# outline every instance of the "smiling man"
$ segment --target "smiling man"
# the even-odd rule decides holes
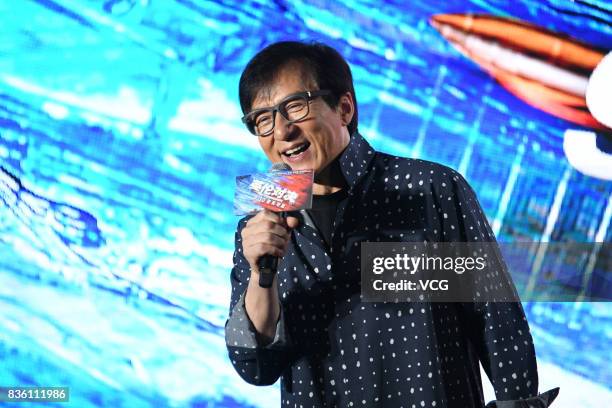
[[[482,363],[493,384],[498,400],[513,401],[528,399],[536,407],[547,406],[546,397],[537,397],[538,379],[534,348],[529,328],[520,302],[477,302],[471,303],[363,302],[360,291],[359,242],[368,241],[495,242],[495,238],[471,188],[460,174],[447,167],[426,161],[396,157],[375,151],[357,131],[357,106],[349,64],[334,49],[319,43],[279,42],[264,49],[251,60],[241,76],[239,90],[244,122],[272,163],[284,162],[293,169],[315,169],[313,209],[285,218],[266,210],[240,220],[236,234],[230,315],[226,325],[226,341],[231,361],[239,375],[250,384],[269,385],[281,378],[282,407],[484,407],[478,360]],[[258,260],[265,255],[279,256],[278,272],[271,288],[259,287]],[[513,284],[502,274],[482,277],[483,285]]]

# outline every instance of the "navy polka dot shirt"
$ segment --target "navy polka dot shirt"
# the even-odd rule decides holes
[[[327,245],[316,229],[304,222],[293,231],[287,254],[279,261],[278,276],[281,316],[273,342],[264,346],[258,345],[254,329],[244,309],[244,294],[250,275],[249,266],[243,255],[240,233],[248,218],[239,221],[231,276],[232,294],[229,319],[226,324],[226,341],[230,359],[239,375],[247,382],[258,385],[269,385],[281,378],[282,407],[446,407],[467,408],[484,406],[479,366],[480,360],[493,385],[498,400],[526,399],[537,395],[538,379],[533,341],[521,304],[516,302],[442,303],[410,303],[362,302],[360,295],[360,241],[400,241],[420,237],[431,242],[487,242],[495,239],[473,191],[461,175],[452,169],[432,162],[396,157],[375,151],[357,132],[338,160],[348,186],[348,196],[338,207],[332,229],[331,245]]]

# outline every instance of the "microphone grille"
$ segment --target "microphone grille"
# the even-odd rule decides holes
[[[270,168],[270,172],[277,172],[291,170],[291,168],[290,166],[283,162],[277,162],[279,163],[274,163]]]

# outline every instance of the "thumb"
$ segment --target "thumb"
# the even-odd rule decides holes
[[[287,216],[286,219],[287,226],[290,228],[294,228],[298,226],[299,224],[299,220],[297,217],[291,216]]]

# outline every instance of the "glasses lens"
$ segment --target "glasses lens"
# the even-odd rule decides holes
[[[280,108],[281,112],[286,119],[290,121],[298,121],[304,118],[308,115],[308,100],[304,97],[299,97],[286,101]]]
[[[309,113],[309,108],[308,99],[304,96],[296,96],[281,103],[278,110],[285,119],[290,122],[295,122],[304,119]],[[275,109],[271,108],[269,109],[271,110],[255,112],[247,117],[245,122],[252,133],[258,136],[266,136],[272,133],[274,126],[274,113]]]
[[[274,126],[273,113],[270,111],[263,111],[265,112],[260,112],[252,116],[247,119],[247,125],[252,133],[259,136],[268,133],[272,130]]]

